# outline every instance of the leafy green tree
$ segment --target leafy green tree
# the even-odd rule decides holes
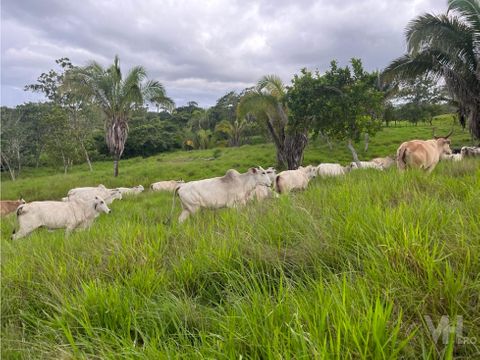
[[[384,95],[376,85],[378,74],[365,72],[360,59],[351,59],[351,66],[343,68],[338,67],[336,61],[332,61],[330,69],[322,75],[318,71],[314,74],[304,69],[300,75],[295,75],[288,93],[288,99],[287,103],[292,117],[305,128],[311,129],[316,133],[321,133],[331,138],[346,142],[355,161],[360,161],[352,142],[358,142],[362,134],[374,135],[381,127],[381,122],[380,118],[383,113]]]
[[[242,94],[238,94],[232,91],[223,96],[217,100],[216,104],[208,110],[209,127],[212,131],[215,128],[216,124],[224,120],[231,122],[235,121],[236,117],[236,110]]]
[[[129,139],[125,146],[124,156],[127,157],[139,156],[146,157],[162,152],[168,151],[180,147],[180,140],[178,135],[179,129],[172,121],[163,121],[158,119],[153,120],[151,119],[130,127]]]
[[[193,139],[194,147],[194,148],[199,149],[207,149],[212,147],[214,143],[214,139],[212,131],[208,129],[199,129],[195,134]]]
[[[243,142],[248,131],[253,126],[247,121],[246,117],[241,119],[236,119],[232,122],[227,120],[223,120],[216,125],[215,129],[215,133],[225,137],[228,141],[229,146],[236,147],[240,146]]]
[[[64,81],[66,72],[73,71],[75,67],[68,58],[62,58],[54,61],[61,67],[61,72],[52,69],[46,73],[42,73],[38,78],[36,83],[25,86],[25,90],[28,91],[43,93],[47,99],[57,106],[62,107],[67,113],[69,117],[70,134],[71,138],[68,140],[77,142],[77,143],[84,155],[91,172],[93,169],[88,150],[88,144],[91,140],[94,129],[98,125],[95,120],[99,118],[98,114],[90,105],[90,104],[77,96],[72,92],[61,91],[61,87]]]
[[[0,158],[2,167],[7,168],[10,174],[11,179],[15,181],[21,170],[24,151],[28,144],[27,129],[24,122],[22,122],[21,113],[12,109],[2,107],[1,109],[0,144]]]
[[[68,113],[66,110],[58,106],[53,106],[43,121],[43,124],[48,131],[46,137],[46,145],[45,150],[48,155],[49,160],[55,165],[61,162],[63,167],[65,175],[68,171],[68,170],[79,157],[78,149],[72,139],[74,135],[73,130],[70,124]]]
[[[416,125],[420,121],[427,121],[431,124],[432,118],[436,113],[439,104],[446,101],[448,98],[446,93],[444,87],[439,85],[435,80],[428,76],[422,76],[410,80],[404,81],[396,95],[396,98],[402,103],[399,107],[405,118]]]
[[[164,87],[158,81],[148,80],[145,69],[139,65],[133,68],[123,77],[118,56],[116,56],[112,65],[106,68],[95,62],[85,67],[74,68],[66,74],[63,91],[70,91],[79,97],[96,105],[103,113],[105,118],[106,142],[114,161],[114,176],[118,176],[118,164],[124,150],[128,134],[128,123],[134,110],[144,106],[145,102],[169,107],[173,106],[173,101],[167,97]]]
[[[480,0],[448,0],[448,10],[446,14],[437,15],[431,14],[422,15],[412,20],[408,25],[406,29],[407,53],[396,59],[384,70],[383,77],[384,81],[400,81],[414,79],[420,76],[429,75],[439,78],[443,78],[449,92],[460,105],[462,113],[466,115],[472,137],[480,139]]]
[[[175,108],[172,113],[172,121],[183,127],[191,127],[192,119],[198,111],[203,111],[203,109],[199,107],[197,103],[193,101],[189,101],[187,105]]]

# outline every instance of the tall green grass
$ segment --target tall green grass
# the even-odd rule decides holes
[[[431,359],[474,358],[480,356],[480,218],[478,207],[480,196],[480,162],[474,159],[458,163],[441,163],[433,173],[362,170],[341,178],[314,179],[306,191],[250,205],[245,208],[198,212],[183,224],[163,224],[170,213],[172,195],[148,192],[113,203],[111,214],[99,217],[90,230],[77,232],[65,239],[63,231],[38,230],[23,240],[12,242],[8,238],[16,223],[14,215],[2,220],[1,336],[2,358],[9,359],[118,359],[197,358],[292,359],[371,359],[420,358]],[[94,174],[77,170],[67,176],[45,174],[2,184],[3,197],[21,191],[33,198],[60,198],[72,185],[103,182],[108,185],[147,183],[158,178],[196,178],[220,174],[228,167],[245,168],[256,163],[270,164],[274,157],[268,144],[223,150],[218,160],[204,160],[212,151],[169,154],[147,159],[124,161],[120,179],[109,179],[110,164],[97,164]],[[463,316],[463,337],[477,340],[477,344],[461,344],[451,335],[448,344],[434,343],[425,319],[428,314],[436,326],[442,316]],[[327,156],[312,145],[305,159]]]

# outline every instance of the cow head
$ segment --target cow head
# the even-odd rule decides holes
[[[122,198],[122,194],[120,190],[118,189],[111,189],[113,190],[109,190],[109,194],[111,199],[114,200],[118,199],[119,200],[123,199]]]
[[[450,147],[451,142],[449,138],[452,135],[453,131],[453,129],[450,133],[443,137],[440,137],[434,136],[435,141],[436,140],[438,148],[440,151],[440,155],[448,155],[452,154],[452,151]]]
[[[269,177],[266,170],[265,170],[261,167],[257,167],[259,168],[250,168],[248,171],[249,174],[253,175],[255,180],[256,184],[261,185],[267,186],[271,186],[272,182]]]
[[[274,179],[275,181],[276,175],[276,169],[272,167],[270,167],[265,170],[272,183],[273,183]]]
[[[302,169],[305,173],[309,179],[312,179],[316,177],[317,173],[317,168],[311,165],[309,165],[305,167],[302,167]]]
[[[94,203],[94,208],[97,212],[102,213],[102,212],[106,213],[110,213],[111,211],[108,207],[104,200],[100,197],[99,196],[95,196]]]
[[[141,185],[137,186],[134,187],[135,191],[142,192],[144,191],[144,187]]]

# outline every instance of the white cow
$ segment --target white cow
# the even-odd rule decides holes
[[[162,181],[154,183],[152,183],[150,187],[152,191],[165,191],[174,192],[180,185],[185,184],[183,180],[178,181],[174,180],[170,180],[168,181]]]
[[[317,175],[320,176],[324,177],[329,176],[338,176],[346,174],[348,172],[347,168],[339,164],[331,163],[323,163],[321,164],[320,164],[316,167]]]
[[[297,170],[290,170],[284,171],[278,174],[275,181],[276,189],[279,193],[287,193],[292,190],[303,190],[307,187],[310,180],[316,176],[317,170],[315,166],[309,165],[305,167],[300,166]]]
[[[464,156],[460,153],[456,153],[458,154],[442,154],[441,157],[442,160],[449,160],[455,162],[461,161],[462,160]]]
[[[371,168],[379,170],[383,170],[383,167],[377,163],[372,161],[360,161],[360,168],[356,162],[351,162],[349,166],[350,168],[350,170],[361,169]]]
[[[17,216],[19,224],[19,230],[11,236],[13,240],[24,237],[36,229],[43,226],[52,229],[66,228],[67,235],[73,230],[77,228],[88,228],[92,223],[102,212],[107,213],[111,212],[104,200],[96,196],[93,200],[88,201],[84,201],[77,199],[68,202],[52,201],[37,201],[22,205],[17,210]]]
[[[278,194],[273,191],[271,187],[267,187],[262,185],[257,185],[254,190],[250,195],[250,200],[255,200],[260,201],[265,199],[274,197],[278,197]],[[265,171],[271,182],[274,184],[276,176],[276,169],[272,167],[268,167]]]
[[[209,208],[214,209],[226,207],[233,207],[246,204],[257,185],[269,187],[272,184],[265,170],[261,168],[251,168],[245,173],[241,174],[235,170],[228,170],[224,176],[196,181],[189,182],[181,185],[176,191],[180,198],[183,210],[179,218],[179,222],[183,222],[189,215],[194,213],[201,208]]]
[[[380,166],[384,169],[387,169],[395,165],[395,159],[392,157],[388,156],[386,157],[380,157],[372,159],[370,162],[372,162]]]
[[[461,154],[465,157],[475,157],[480,156],[480,147],[471,147],[465,146],[461,148]]]
[[[122,200],[122,193],[117,189],[108,189],[101,185],[97,187],[93,187],[77,188],[70,190],[65,198],[62,198],[62,201],[70,201],[73,199],[80,199],[85,201],[89,201],[93,199],[97,196],[103,199],[107,204],[111,204],[116,199]]]
[[[141,185],[137,186],[135,186],[131,188],[123,187],[121,187],[117,188],[123,196],[124,195],[134,195],[139,194],[144,191],[144,187]]]

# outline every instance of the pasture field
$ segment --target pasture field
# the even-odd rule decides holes
[[[119,178],[112,178],[112,162],[95,163],[93,173],[78,165],[67,176],[50,169],[29,169],[15,183],[2,178],[2,199],[12,199],[22,194],[27,201],[62,198],[71,187],[101,184],[111,187],[143,184],[147,190],[140,195],[112,203],[110,215],[102,214],[89,230],[76,232],[66,239],[62,230],[50,232],[43,229],[13,243],[9,238],[16,223],[15,215],[1,220],[1,359],[312,359],[427,359],[480,358],[480,160],[471,159],[456,163],[440,163],[431,175],[416,170],[400,174],[396,169],[380,172],[372,169],[355,171],[342,178],[314,179],[307,190],[241,208],[199,212],[182,224],[176,222],[180,209],[178,201],[171,224],[164,223],[171,213],[172,194],[150,192],[146,187],[155,180],[184,178],[190,180],[222,175],[229,167],[243,171],[252,165],[272,166],[275,158],[272,144],[165,154],[149,158],[121,160]],[[403,140],[431,137],[431,128],[427,125],[388,127],[371,139],[367,154],[358,147],[361,160],[392,154]],[[344,144],[333,144],[333,149],[313,141],[305,155],[305,163],[350,162],[351,156]],[[431,327],[437,328],[443,316],[448,316],[451,324],[460,324],[459,330],[433,341]],[[449,115],[434,120],[438,133],[447,133],[453,124]],[[456,127],[452,147],[469,143],[469,135]]]

